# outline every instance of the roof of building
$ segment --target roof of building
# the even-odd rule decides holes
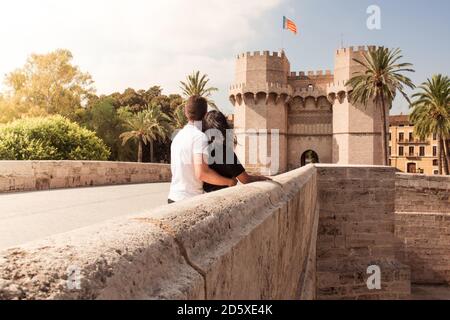
[[[410,125],[409,118],[409,117],[410,116],[401,114],[399,115],[395,115],[389,116],[389,124],[392,125],[396,126],[401,125]]]

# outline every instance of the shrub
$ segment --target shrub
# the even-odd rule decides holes
[[[0,160],[107,160],[110,154],[110,151],[103,141],[95,135],[95,133],[78,125],[61,116],[54,116],[31,118],[25,118],[11,122],[6,124],[0,125]]]

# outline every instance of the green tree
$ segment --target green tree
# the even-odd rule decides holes
[[[410,104],[410,100],[404,90],[405,86],[412,89],[415,87],[411,80],[402,74],[404,72],[415,72],[411,68],[412,64],[408,63],[398,63],[403,57],[400,49],[391,50],[387,48],[380,47],[370,50],[364,54],[362,61],[354,58],[354,61],[363,66],[365,71],[355,73],[353,77],[345,85],[353,87],[350,97],[352,102],[367,105],[371,99],[375,103],[380,114],[382,124],[382,150],[383,164],[388,165],[387,121],[386,117],[398,90]]]
[[[147,109],[132,115],[126,120],[126,126],[129,131],[123,132],[120,137],[125,145],[130,139],[137,141],[138,145],[138,162],[142,162],[143,158],[143,146],[150,143],[151,161],[153,161],[153,143],[158,140],[163,140],[167,139],[171,131],[170,123],[170,118],[162,112],[159,106],[152,105]]]
[[[144,111],[146,117],[147,125],[147,130],[148,142],[150,146],[150,161],[154,163],[154,142],[158,141],[161,142],[165,142],[169,137],[173,129],[170,123],[171,121],[170,117],[168,116],[162,111],[160,106],[155,105],[151,105],[148,109]]]
[[[211,94],[219,90],[214,87],[208,87],[209,80],[206,74],[201,75],[199,71],[197,71],[187,76],[186,82],[181,81],[181,88],[183,95],[187,98],[196,95],[204,97],[208,101],[208,105],[215,110],[219,110],[219,109],[211,98]]]
[[[77,111],[77,122],[84,127],[95,132],[97,136],[101,138],[110,149],[111,153],[109,160],[114,161],[129,161],[134,159],[134,151],[131,144],[123,146],[118,136],[124,131],[125,125],[125,120],[129,118],[128,111],[117,109],[113,106],[113,99],[109,97],[100,97],[97,99],[92,99],[87,107]]]
[[[450,81],[449,77],[438,74],[429,79],[419,87],[420,91],[411,96],[415,99],[411,106],[413,110],[410,117],[415,126],[415,134],[419,137],[423,139],[433,134],[437,135],[439,143],[438,159],[439,161],[439,174],[449,174],[450,158],[447,141],[450,137]]]
[[[188,122],[188,120],[185,114],[184,107],[182,106],[178,106],[174,111],[172,115],[172,126],[176,129],[182,129]]]
[[[77,124],[59,115],[52,116],[20,119],[9,123],[0,125],[0,160],[107,160],[109,156],[110,152],[108,148],[101,139],[96,136],[94,132],[81,127]]]
[[[47,54],[32,54],[23,67],[12,72],[6,76],[5,83],[8,89],[6,97],[11,105],[17,112],[16,117],[29,114],[28,110],[33,110],[32,114],[42,113],[51,114],[60,114],[66,116],[71,116],[75,110],[81,107],[89,95],[94,93],[93,82],[91,76],[87,73],[81,72],[79,68],[72,64],[73,57],[70,51],[61,49]]]
[[[146,117],[145,113],[142,111],[135,114],[126,120],[126,128],[129,130],[124,132],[120,135],[121,140],[124,146],[128,141],[133,140],[137,141],[138,146],[137,162],[142,162],[143,158],[143,145],[147,144],[148,140],[147,131],[147,124]]]

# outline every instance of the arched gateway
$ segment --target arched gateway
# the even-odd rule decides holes
[[[301,166],[303,166],[307,165],[311,163],[319,163],[319,157],[317,153],[315,151],[311,150],[308,150],[304,152],[301,157]]]

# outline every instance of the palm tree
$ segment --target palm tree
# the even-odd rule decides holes
[[[439,143],[438,148],[439,174],[442,174],[444,168],[445,174],[449,175],[450,157],[447,143],[447,139],[450,139],[450,77],[440,75],[435,75],[420,86],[421,91],[411,96],[416,99],[411,106],[413,110],[410,117],[415,126],[415,134],[423,139],[433,134],[437,135]]]
[[[413,65],[409,63],[397,63],[402,57],[400,49],[391,50],[387,48],[380,47],[375,49],[371,49],[363,55],[362,61],[353,58],[353,60],[364,67],[366,71],[360,72],[355,72],[354,76],[345,84],[352,87],[353,89],[350,95],[352,101],[366,106],[371,99],[378,108],[382,122],[382,146],[383,164],[387,165],[388,161],[387,136],[387,125],[386,115],[398,91],[403,95],[408,102],[410,102],[409,98],[404,91],[404,85],[412,89],[415,87],[411,80],[400,73],[405,72],[415,72],[410,67]]]
[[[207,74],[200,75],[200,71],[197,71],[188,76],[186,82],[180,81],[183,94],[186,98],[196,95],[204,97],[208,102],[208,104],[212,109],[219,110],[214,101],[210,99],[211,93],[218,91],[218,89],[214,87],[207,87],[209,80]]]
[[[150,146],[150,161],[154,163],[154,141],[164,141],[168,139],[170,134],[173,130],[173,129],[170,123],[171,120],[169,116],[164,113],[159,105],[152,104],[154,105],[150,105],[148,109],[144,111],[145,116],[147,125],[146,130],[147,139]]]
[[[179,106],[173,111],[172,115],[173,117],[172,121],[172,125],[174,128],[175,129],[180,129],[184,127],[188,122],[188,120],[184,112],[184,108],[183,106]]]
[[[122,140],[122,144],[125,145],[128,141],[132,139],[137,141],[138,145],[138,162],[142,162],[143,154],[143,144],[148,144],[147,127],[147,123],[146,114],[142,111],[132,115],[125,121],[125,125],[129,131],[124,132],[119,136]]]

